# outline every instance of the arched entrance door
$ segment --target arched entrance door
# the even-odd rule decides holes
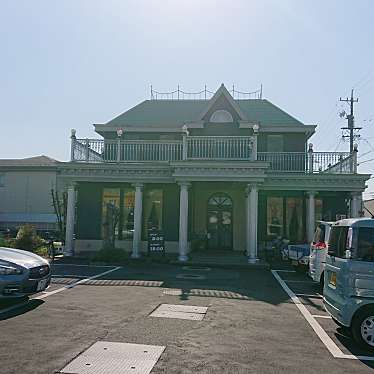
[[[207,220],[208,242],[208,249],[227,250],[232,249],[232,200],[229,195],[222,193],[216,193],[209,198],[207,204]]]

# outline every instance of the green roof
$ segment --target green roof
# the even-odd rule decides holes
[[[133,125],[146,126],[179,127],[186,122],[192,122],[200,120],[199,116],[209,104],[209,100],[146,100],[108,122],[107,125],[116,127]],[[299,126],[304,124],[296,119],[265,99],[249,99],[247,100],[235,100],[244,114],[247,116],[248,121],[258,123],[265,126]]]

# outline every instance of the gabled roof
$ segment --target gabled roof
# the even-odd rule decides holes
[[[36,156],[27,158],[19,159],[0,159],[0,166],[55,166],[59,161],[56,160],[51,158],[44,155],[39,155],[41,156]]]

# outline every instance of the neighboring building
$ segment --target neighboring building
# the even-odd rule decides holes
[[[56,216],[52,205],[51,194],[51,189],[56,187],[57,161],[43,155],[41,156],[22,159],[0,159],[0,229],[16,229],[23,224],[28,223],[33,224],[37,230],[54,230],[56,227]]]
[[[366,200],[363,202],[364,210],[364,216],[369,218],[372,217],[372,213],[374,216],[374,199],[368,199],[370,200]]]
[[[164,232],[167,252],[177,252],[181,261],[187,260],[189,251],[206,246],[206,250],[247,251],[250,263],[257,260],[258,244],[277,236],[287,237],[293,242],[312,241],[316,219],[334,220],[343,216],[358,216],[362,192],[369,175],[356,173],[357,149],[353,154],[338,152],[314,152],[308,140],[315,132],[315,125],[306,125],[263,98],[236,100],[222,84],[210,100],[171,100],[151,99],[143,102],[105,124],[95,124],[95,130],[103,139],[77,139],[73,129],[71,140],[71,162],[59,163],[58,180],[68,188],[68,216],[66,240],[68,250],[72,250],[74,233],[76,253],[101,249],[107,204],[113,203],[119,210],[119,223],[116,230],[116,245],[132,252],[133,257],[146,250],[148,228],[154,227]]]

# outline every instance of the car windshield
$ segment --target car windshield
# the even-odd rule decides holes
[[[358,229],[358,241],[356,258],[357,260],[366,261],[374,261],[374,228],[370,228],[362,227]]]
[[[331,230],[329,241],[329,253],[332,254],[337,257],[345,257],[346,243],[349,226],[334,226]]]

